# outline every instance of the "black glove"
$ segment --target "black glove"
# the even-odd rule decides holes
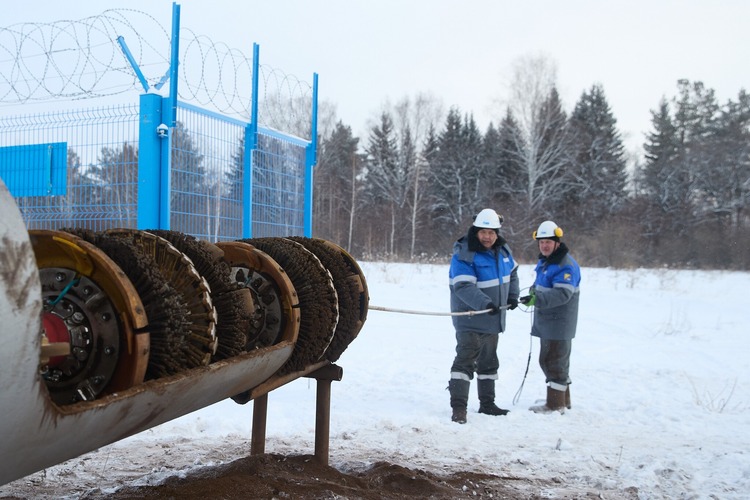
[[[518,299],[514,298],[509,298],[508,301],[508,309],[510,310],[514,310],[518,305]]]
[[[534,305],[536,301],[536,296],[532,294],[533,295],[528,295],[520,297],[519,302],[524,305],[530,307]]]
[[[499,313],[500,309],[492,303],[488,303],[485,308],[485,309],[489,309],[491,310],[487,313],[490,315],[495,315]]]

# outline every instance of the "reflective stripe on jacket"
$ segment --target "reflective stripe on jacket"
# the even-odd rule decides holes
[[[462,237],[455,244],[449,271],[450,304],[452,313],[486,309],[488,302],[499,306],[506,305],[509,297],[517,299],[519,294],[519,286],[517,274],[517,265],[507,244],[488,251],[475,252],[468,250],[467,237]],[[469,316],[452,316],[453,324],[457,332],[466,331],[481,333],[499,333],[505,330],[505,310],[501,310],[499,315],[482,314]]]

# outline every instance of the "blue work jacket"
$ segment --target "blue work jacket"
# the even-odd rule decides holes
[[[531,335],[550,340],[570,340],[574,338],[576,333],[580,292],[581,273],[578,263],[569,255],[567,246],[563,242],[559,249],[547,258],[541,256],[536,266],[536,277],[534,287],[536,298],[534,309],[534,318]]]
[[[475,252],[469,250],[467,236],[456,241],[449,271],[450,304],[452,312],[462,312],[485,309],[489,303],[499,306],[507,305],[509,298],[517,299],[519,295],[519,285],[517,273],[517,265],[507,244],[502,244],[490,250]],[[453,324],[457,332],[495,333],[504,332],[506,309],[495,315],[483,314],[468,316],[452,316]]]

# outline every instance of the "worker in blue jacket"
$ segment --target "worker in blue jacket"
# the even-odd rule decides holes
[[[505,240],[500,234],[502,218],[492,209],[483,209],[475,218],[466,235],[455,242],[449,273],[450,303],[452,313],[491,310],[486,314],[453,315],[452,319],[456,332],[456,354],[451,369],[449,386],[452,421],[462,424],[466,422],[470,382],[476,373],[480,413],[497,416],[507,414],[508,410],[500,408],[495,404],[495,383],[499,362],[497,354],[498,336],[505,328],[506,309],[513,309],[518,305],[519,289],[517,265]]]
[[[555,222],[547,220],[541,223],[537,231],[532,235],[538,244],[540,255],[535,269],[536,278],[528,296],[521,297],[520,303],[535,307],[531,335],[540,338],[539,364],[545,376],[547,385],[547,397],[543,404],[535,405],[529,408],[536,413],[564,412],[566,408],[571,408],[570,395],[570,380],[569,372],[572,341],[576,333],[580,291],[581,274],[579,265],[571,255],[565,243],[561,241],[564,232]]]

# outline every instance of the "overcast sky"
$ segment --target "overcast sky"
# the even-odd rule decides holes
[[[260,44],[260,62],[312,83],[312,73],[319,73],[319,98],[336,104],[337,116],[363,138],[367,122],[377,116],[385,103],[427,92],[441,99],[445,107],[456,106],[464,113],[471,112],[482,130],[502,114],[512,63],[520,57],[543,55],[557,64],[558,87],[567,112],[571,110],[583,91],[601,83],[629,150],[641,144],[650,126],[650,110],[656,108],[662,96],[675,96],[677,79],[699,80],[716,91],[720,102],[735,98],[741,88],[750,89],[750,66],[748,62],[750,2],[742,0],[648,0],[541,0],[512,2],[499,0],[241,0],[182,0],[181,4],[181,26],[252,55],[252,43]],[[0,27],[24,21],[47,22],[91,16],[113,8],[128,8],[147,12],[170,30],[172,2],[164,0],[79,0],[75,2],[40,0],[14,3],[12,9],[3,9]]]

